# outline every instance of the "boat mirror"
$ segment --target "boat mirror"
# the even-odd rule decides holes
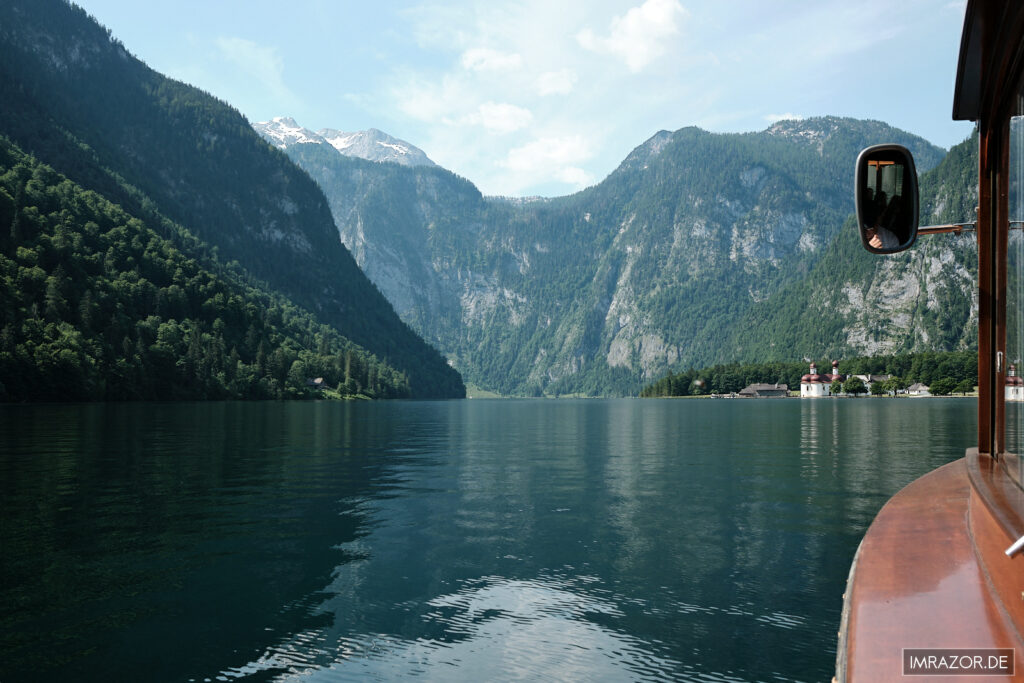
[[[869,147],[863,150],[857,158],[855,178],[856,216],[863,247],[872,253],[889,254],[902,251],[913,245],[916,240],[918,228],[918,191],[917,176],[912,154],[903,145],[888,144]]]

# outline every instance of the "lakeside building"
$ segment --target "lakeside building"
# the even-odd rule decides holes
[[[789,393],[789,389],[787,384],[779,384],[755,383],[748,386],[738,393],[740,397],[760,398],[769,397],[787,397]]]
[[[913,383],[907,390],[907,394],[910,396],[931,396],[930,387],[921,383]]]
[[[845,379],[838,371],[838,360],[832,361],[832,374],[818,374],[815,362],[810,363],[809,373],[802,376],[800,386],[800,394],[801,398],[818,398],[831,396],[831,385],[835,380],[842,381]]]
[[[1024,402],[1024,378],[1017,376],[1016,369],[1014,364],[1010,364],[1008,370],[1007,376],[1005,380],[1005,400],[1015,402]]]
[[[854,375],[862,380],[865,386],[866,391],[870,393],[872,384],[879,382],[884,382],[890,380],[892,375],[880,375],[863,374],[859,375]]]

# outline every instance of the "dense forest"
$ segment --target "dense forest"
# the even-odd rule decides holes
[[[341,394],[388,398],[409,396],[408,378],[283,298],[252,287],[240,270],[190,258],[139,219],[94,192],[87,191],[26,154],[0,136],[0,393],[0,401],[252,398],[300,398],[314,395],[309,381],[318,378]]]
[[[459,375],[436,349],[426,343],[398,318],[388,302],[364,275],[339,240],[327,202],[316,184],[283,154],[263,142],[240,113],[209,94],[150,70],[82,9],[64,0],[0,2],[0,134],[75,184],[108,199],[205,266],[231,263],[269,296],[287,301],[406,376],[412,397],[463,397],[466,391]],[[73,279],[78,274],[66,273],[75,289],[87,289]]]
[[[839,372],[843,375],[889,375],[894,381],[889,385],[898,390],[917,382],[933,387],[935,394],[956,392],[963,393],[971,391],[977,383],[977,353],[972,351],[926,352],[852,358],[840,361]],[[743,364],[733,363],[669,374],[656,382],[645,387],[641,393],[642,397],[692,396],[737,393],[747,386],[754,383],[785,384],[792,390],[797,390],[802,376],[808,373],[809,363],[802,362],[774,362]],[[832,361],[822,360],[816,363],[819,372],[828,372]]]

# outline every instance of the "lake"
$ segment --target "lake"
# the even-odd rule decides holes
[[[475,400],[444,402],[191,403],[0,406],[0,681],[396,680],[570,680],[823,681],[832,677],[844,582],[859,539],[888,497],[918,476],[958,457],[977,440],[975,399],[859,399],[827,400]]]

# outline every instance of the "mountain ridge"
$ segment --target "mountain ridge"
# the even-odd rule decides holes
[[[162,225],[161,215],[187,231],[175,239],[194,244],[206,258],[237,262],[254,277],[336,328],[348,338],[407,373],[413,396],[451,397],[465,395],[461,379],[434,348],[424,343],[396,314],[377,288],[363,275],[348,250],[340,243],[328,204],[318,186],[283,153],[268,146],[236,110],[198,89],[164,77],[138,60],[80,8],[62,0],[0,4],[0,119],[0,132],[72,180]]]
[[[328,158],[309,145],[289,146],[285,151],[323,186],[343,241],[407,322],[443,350],[473,383],[504,394],[632,393],[665,370],[686,363],[702,365],[739,359],[746,353],[740,340],[718,344],[755,309],[808,272],[837,236],[850,211],[853,161],[861,148],[880,139],[905,143],[915,151],[921,171],[934,167],[945,152],[920,138],[875,121],[821,117],[778,123],[759,133],[715,134],[691,126],[671,133],[662,130],[641,143],[602,181],[572,195],[529,202],[482,197],[472,184],[444,170],[384,169]]]
[[[83,189],[32,158],[0,134],[0,223],[11,226],[0,233],[0,400],[26,401],[313,398],[323,386],[351,396],[408,397],[408,379],[283,298],[247,283],[241,270],[191,257],[140,219],[95,193]],[[310,388],[310,379],[321,377],[320,386]]]
[[[325,128],[326,137],[287,121],[301,142],[276,150],[236,111],[199,90],[160,76],[140,62],[78,8],[58,0],[0,5],[0,131],[74,181],[125,205],[210,262],[234,263],[408,375],[414,396],[459,396],[462,381],[437,350],[443,350],[474,384],[503,393],[520,395],[629,394],[667,369],[792,354],[803,340],[817,347],[805,356],[875,345],[968,345],[972,304],[961,286],[971,273],[968,248],[924,247],[919,255],[869,262],[849,252],[853,160],[862,146],[881,141],[903,142],[913,149],[925,181],[946,153],[925,141],[880,122],[828,117],[780,122],[755,133],[717,134],[691,127],[658,132],[639,145],[603,181],[572,195],[535,201],[485,198],[473,184],[439,167],[369,161],[339,152],[355,145],[346,135]],[[871,278],[904,282],[898,324],[867,314],[885,292]],[[952,173],[944,207],[966,205]],[[941,305],[954,306],[959,313],[940,321]]]
[[[319,144],[331,146],[340,154],[375,162],[389,162],[407,166],[419,166],[434,167],[438,166],[422,150],[407,142],[391,136],[375,128],[353,132],[345,132],[329,128],[321,129],[315,132],[299,125],[293,118],[281,116],[268,121],[251,124],[257,133],[277,148],[284,149],[291,145],[300,144]]]

